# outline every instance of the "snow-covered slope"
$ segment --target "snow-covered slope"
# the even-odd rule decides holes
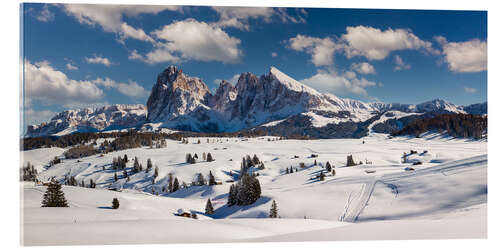
[[[45,181],[53,177],[58,180],[70,175],[88,184],[91,179],[97,182],[97,189],[63,187],[71,208],[39,208],[44,188],[25,182],[23,209],[24,243],[30,245],[65,244],[92,244],[198,242],[274,241],[372,239],[486,238],[487,182],[487,142],[458,139],[427,134],[419,138],[402,137],[391,139],[377,133],[361,139],[289,140],[267,141],[272,137],[249,138],[210,138],[208,144],[205,137],[197,144],[198,138],[189,138],[189,145],[169,140],[166,148],[158,149],[140,148],[70,160],[66,160],[40,173],[39,178]],[[224,182],[236,176],[243,156],[254,153],[265,163],[265,169],[257,171],[262,190],[262,197],[252,206],[225,206],[230,183]],[[137,155],[144,166],[148,157],[160,169],[156,184],[151,183],[152,171],[131,174],[129,181],[122,177],[122,170],[117,171],[120,180],[113,182],[114,171],[109,166],[113,158],[126,154],[131,158]],[[207,175],[210,170],[223,185],[189,187],[170,194],[160,190],[167,185],[167,177],[170,172],[182,182],[190,183],[199,172]],[[210,151],[216,161],[184,164],[186,152],[201,154]],[[53,149],[52,155],[60,153],[59,148],[31,150],[25,158],[43,165],[42,155]],[[324,182],[315,179],[327,161],[336,167],[336,176],[327,173]],[[198,220],[172,216],[181,207],[198,213]],[[280,219],[266,219],[272,200],[277,201]],[[419,159],[423,164],[402,163],[402,152],[417,151],[410,160]],[[210,197],[216,212],[210,216],[204,216],[205,203]],[[356,162],[362,161],[366,164],[345,168],[347,154],[352,154]],[[118,198],[121,204],[118,210],[108,209],[114,196]],[[207,232],[197,237],[183,233],[195,231]],[[290,175],[284,171],[291,166],[298,170]],[[107,191],[108,187],[123,188],[121,192]],[[159,192],[159,196],[150,195],[152,187]],[[379,235],[379,228],[390,230]],[[299,167],[301,161],[307,166],[303,169]],[[310,158],[311,154],[318,154],[318,158]],[[125,168],[130,171],[132,162]],[[411,166],[415,171],[406,171]]]

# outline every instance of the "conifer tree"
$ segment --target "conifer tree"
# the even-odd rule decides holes
[[[128,174],[126,170],[123,171],[123,176],[124,178],[128,178]]]
[[[216,181],[214,176],[210,170],[209,175],[209,185],[216,185]]]
[[[202,173],[199,173],[197,177],[197,185],[202,186],[206,185],[207,183],[206,184],[206,179],[204,177]]]
[[[330,172],[332,168],[330,163],[329,162],[328,160],[326,163],[326,169],[329,173]]]
[[[159,173],[157,172],[159,171],[157,165],[154,170],[154,178],[157,178]]]
[[[206,153],[205,152],[203,152],[203,155],[202,155],[203,161],[206,161],[206,158],[208,158],[206,157]],[[207,139],[208,140],[208,139]],[[208,142],[208,141],[207,142]]]
[[[149,157],[147,160],[147,168],[151,169],[153,165],[151,160]]]
[[[118,177],[115,171],[114,176],[114,180],[115,182],[118,181]]]
[[[65,198],[63,191],[61,189],[61,185],[58,183],[53,181],[48,184],[48,186],[46,191],[44,194],[42,202],[42,207],[69,207]]]
[[[347,158],[347,164],[345,165],[350,166],[354,166],[356,165],[353,159],[353,156],[352,155],[348,155]]]
[[[173,174],[171,173],[169,173],[168,176],[168,188],[167,186],[168,192],[173,192],[173,182],[174,182],[173,178]]]
[[[205,161],[210,162],[214,161],[214,160],[210,152],[207,154],[207,160]]]
[[[269,218],[278,218],[278,212],[277,205],[275,201],[276,200],[273,200],[271,206],[269,216]]]
[[[334,168],[333,168],[331,172],[333,177],[334,176],[336,175],[336,172]]]
[[[317,166],[317,161],[315,159],[314,164],[314,166]]]
[[[324,181],[325,176],[322,170],[319,177],[320,182],[321,181]]]
[[[120,204],[119,203],[118,199],[117,198],[113,198],[112,203],[112,209],[118,209]]]
[[[286,168],[286,174],[289,174],[289,170],[290,169]]]
[[[179,182],[177,178],[175,178],[173,183],[173,187],[172,192],[177,192],[175,191],[179,190],[180,186],[179,188]]]
[[[123,160],[124,158],[124,162],[127,163],[128,163],[128,158],[127,154],[125,154]]]
[[[205,210],[205,214],[212,215],[214,213],[214,209],[210,200],[211,199],[207,199],[206,207]]]

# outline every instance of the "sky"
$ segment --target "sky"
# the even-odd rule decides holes
[[[271,65],[297,80],[322,92],[328,92],[340,97],[356,99],[368,102],[393,102],[414,104],[438,98],[447,100],[459,106],[487,101],[487,11],[379,10],[364,9],[212,7],[186,6],[43,4],[30,3],[22,5],[22,65],[24,69],[24,104],[25,124],[36,124],[48,120],[58,112],[69,109],[101,106],[111,104],[145,104],[159,73],[170,65],[178,65],[186,75],[199,77],[214,91],[223,79],[235,84],[240,73],[251,72],[257,75],[267,74]]]

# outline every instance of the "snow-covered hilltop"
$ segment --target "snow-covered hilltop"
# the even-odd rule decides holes
[[[29,125],[27,129],[27,135],[32,137],[48,135],[61,135],[76,132],[93,132],[107,130],[133,127],[145,121],[147,112],[146,108],[143,104],[127,105],[121,105],[117,104],[98,108],[89,108],[64,111],[55,115],[49,122],[36,125]]]
[[[393,103],[366,103],[361,101],[338,97],[332,94],[319,92],[295,80],[274,67],[270,67],[269,72],[259,77],[249,72],[241,74],[235,87],[223,79],[215,93],[211,93],[209,87],[199,78],[189,76],[176,66],[170,66],[160,73],[148,99],[146,107],[142,105],[114,105],[96,109],[70,110],[58,114],[48,123],[28,126],[27,136],[60,135],[75,132],[109,130],[115,128],[138,128],[149,129],[158,127],[197,132],[234,132],[247,129],[264,128],[269,132],[277,132],[287,130],[287,125],[294,133],[311,135],[319,134],[323,137],[357,137],[365,135],[368,127],[371,123],[378,120],[383,113],[390,111],[398,111],[410,115],[432,113],[463,113],[486,114],[486,103],[467,106],[457,106],[444,100],[438,99],[416,105]]]

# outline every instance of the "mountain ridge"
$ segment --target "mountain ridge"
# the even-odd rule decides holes
[[[171,65],[159,74],[145,106],[141,104],[123,105],[117,104],[95,109],[68,110],[57,114],[49,122],[36,125],[29,125],[26,136],[32,137],[88,131],[93,132],[109,130],[115,128],[131,128],[151,130],[161,128],[199,132],[234,132],[266,125],[266,129],[278,125],[280,120],[285,120],[294,117],[310,124],[307,130],[342,124],[362,124],[385,112],[396,111],[407,113],[465,113],[486,114],[487,102],[465,106],[457,106],[442,99],[437,99],[417,104],[384,103],[380,102],[368,103],[353,99],[341,98],[329,93],[320,93],[314,89],[295,80],[271,65],[268,73],[259,77],[249,72],[241,73],[235,86],[223,79],[214,94],[200,78],[188,76],[178,67]]]

